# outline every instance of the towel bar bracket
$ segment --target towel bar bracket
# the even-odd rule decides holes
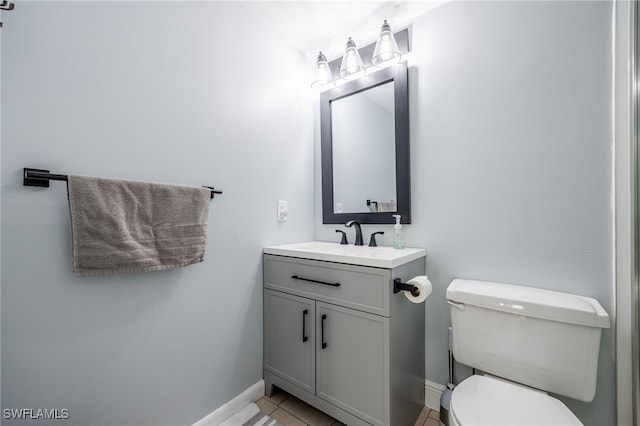
[[[204,188],[208,188],[211,192],[210,198],[213,199],[215,194],[220,194],[224,193],[220,190],[216,190],[214,187],[208,186],[203,186]]]
[[[49,187],[50,185],[49,178],[36,177],[40,173],[49,174],[50,170],[29,168],[23,168],[23,186],[44,187]]]

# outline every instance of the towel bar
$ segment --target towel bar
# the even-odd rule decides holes
[[[23,168],[23,186],[49,187],[49,180],[68,181],[68,176],[60,174],[52,174],[49,170],[29,168]],[[211,190],[211,198],[213,199],[215,194],[222,194],[223,191],[217,190],[213,187],[207,186],[203,186]]]

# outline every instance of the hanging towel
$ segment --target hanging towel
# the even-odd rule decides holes
[[[70,175],[67,180],[73,244],[74,272],[77,277],[140,271],[153,271],[185,266],[203,261],[206,244],[206,237],[210,192],[207,188],[172,185]]]
[[[378,201],[377,206],[377,211],[380,212],[396,212],[397,210],[396,202],[392,201]]]

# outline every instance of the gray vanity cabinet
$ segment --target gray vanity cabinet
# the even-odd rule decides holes
[[[271,394],[275,385],[350,426],[391,426],[413,425],[424,405],[424,304],[412,304],[401,293],[393,294],[393,278],[407,280],[414,276],[424,274],[424,257],[392,269],[363,266],[264,254],[264,375],[267,395]]]

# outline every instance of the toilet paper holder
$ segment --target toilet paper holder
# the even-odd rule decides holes
[[[411,284],[405,283],[404,284],[400,278],[396,278],[395,280],[394,278],[394,291],[393,289],[394,294],[399,292],[402,291],[409,291],[412,295],[416,297],[420,295],[420,290],[415,286]]]

